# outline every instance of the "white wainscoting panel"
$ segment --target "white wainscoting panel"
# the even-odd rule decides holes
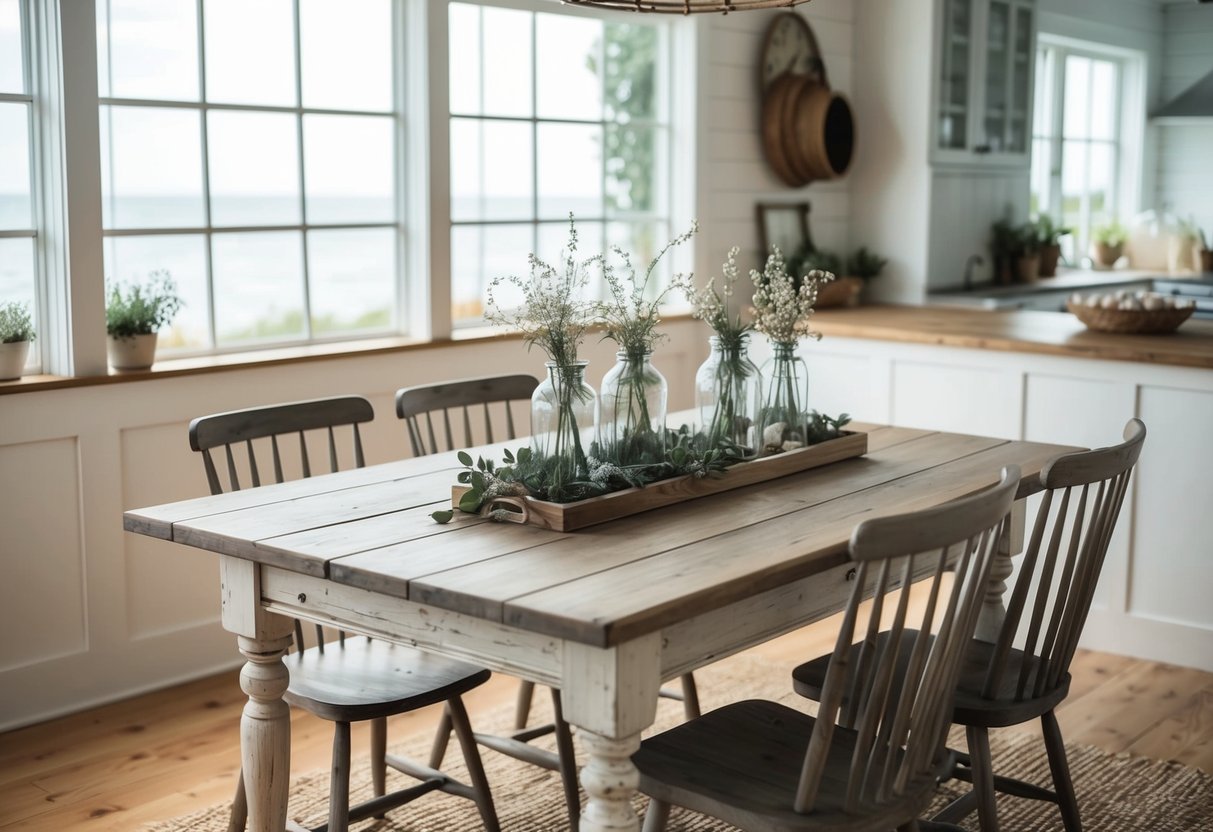
[[[1022,375],[1017,372],[994,367],[961,366],[894,359],[892,385],[892,423],[901,426],[969,433],[1012,439],[1019,438],[1022,402]]]
[[[0,446],[0,476],[5,481],[0,507],[0,553],[6,569],[6,579],[0,582],[0,628],[6,635],[0,643],[0,672],[79,653],[88,650],[85,593],[85,561],[82,536],[78,441],[75,436]]]

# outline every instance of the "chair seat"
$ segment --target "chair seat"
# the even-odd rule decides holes
[[[284,697],[290,704],[303,708],[325,719],[350,722],[386,717],[450,699],[486,682],[492,674],[487,669],[384,641],[353,637],[347,638],[344,648],[336,643],[329,643],[322,654],[316,646],[288,656],[283,660],[290,672],[290,683]]]
[[[842,806],[842,785],[846,782],[855,745],[855,733],[838,727],[834,733],[818,800],[812,812],[801,814],[792,809],[800,773],[815,719],[785,706],[764,700],[747,700],[723,707],[644,741],[633,759],[640,772],[640,790],[661,801],[689,808],[748,830],[838,830],[842,832],[888,831],[918,816],[929,802],[935,785],[933,778],[910,786],[906,794],[865,814],[847,813]]]
[[[993,697],[987,698],[982,695],[995,644],[973,639],[966,654],[960,672],[953,709],[952,721],[960,725],[984,727],[1005,727],[1036,718],[1051,710],[1067,696],[1070,682],[1069,673],[1064,674],[1057,685],[1038,697],[1027,697],[1017,700],[1016,692],[1021,669],[1027,662],[1029,687],[1034,683],[1040,663],[1038,658],[1013,649],[1007,657],[1006,670]],[[819,701],[831,655],[825,655],[797,667],[792,672],[794,691],[814,701]],[[907,642],[917,637],[918,631],[907,630],[902,633],[902,646],[895,671],[898,681],[904,676],[910,653]],[[851,646],[852,656],[849,664],[848,688],[857,669],[857,644]],[[877,647],[883,650],[891,634],[886,631],[878,635]]]

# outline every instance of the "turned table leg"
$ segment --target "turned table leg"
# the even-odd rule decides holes
[[[975,638],[988,643],[997,643],[1006,612],[1004,598],[1007,587],[1007,580],[1013,572],[1012,556],[1023,552],[1026,518],[1026,500],[1020,499],[1013,502],[1007,532],[1000,541],[991,568],[989,582],[976,628]]]
[[[245,792],[247,796],[249,832],[280,832],[285,829],[290,757],[290,734],[289,707],[282,698],[289,682],[289,672],[281,660],[292,641],[289,637],[261,640],[240,636],[238,640],[240,651],[247,660],[240,677],[241,688],[249,696],[241,720],[241,744]]]
[[[581,782],[589,798],[582,810],[580,832],[640,832],[639,819],[632,805],[632,798],[639,784],[639,773],[630,758],[640,747],[640,734],[620,739],[613,739],[583,730],[578,734],[590,757],[581,774]]]

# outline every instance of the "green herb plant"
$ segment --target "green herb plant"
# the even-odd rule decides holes
[[[34,342],[36,336],[30,312],[25,304],[16,302],[0,303],[0,343]]]
[[[849,275],[858,277],[866,281],[877,277],[889,261],[864,247],[860,247],[849,257],[845,271]]]
[[[125,285],[115,284],[110,287],[106,310],[107,335],[122,339],[154,333],[171,323],[182,304],[176,285],[167,271],[151,272],[146,283]]]
[[[1127,241],[1127,231],[1118,220],[1114,219],[1094,228],[1092,233],[1095,243],[1113,247],[1121,246]]]

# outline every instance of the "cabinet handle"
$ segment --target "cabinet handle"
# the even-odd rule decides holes
[[[974,147],[973,151],[978,154],[987,154],[991,152],[991,146],[988,144],[985,144]]]

